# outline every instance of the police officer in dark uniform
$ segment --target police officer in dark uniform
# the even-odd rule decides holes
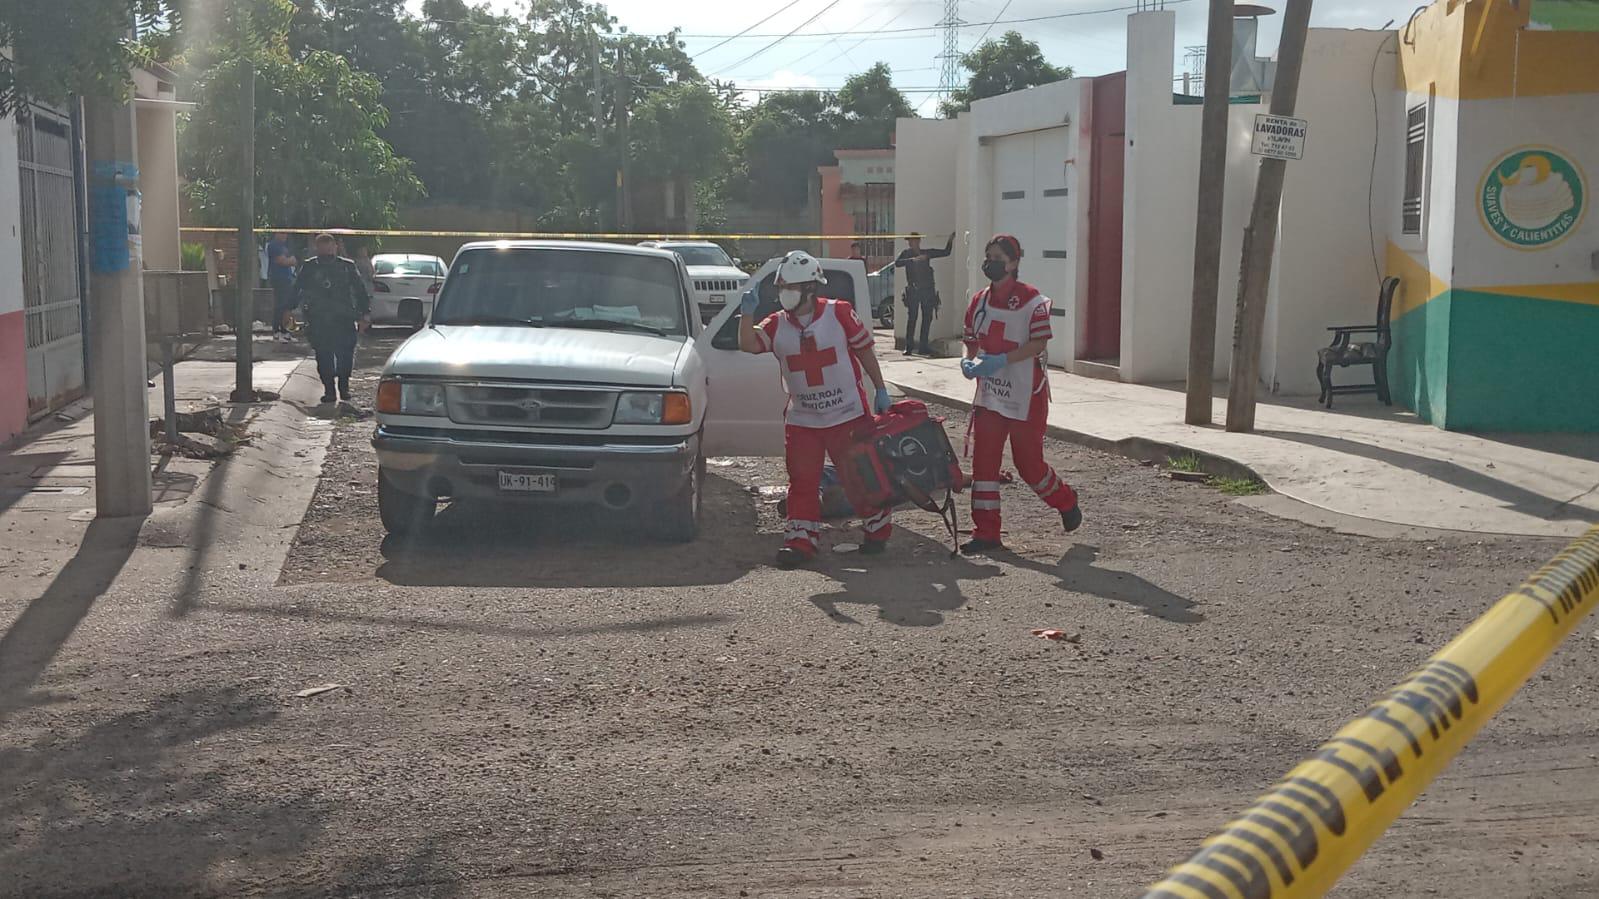
[[[929,338],[930,328],[940,303],[935,283],[931,260],[950,256],[955,234],[951,233],[945,247],[941,250],[921,247],[921,233],[913,233],[908,239],[909,248],[896,257],[895,266],[905,271],[906,283],[903,299],[907,312],[905,355],[913,355],[917,349],[916,339],[917,320],[921,316],[920,351],[922,355],[932,355]]]
[[[359,331],[366,331],[370,325],[370,297],[356,264],[352,260],[336,255],[337,242],[333,235],[324,232],[315,238],[315,257],[303,262],[296,278],[297,304],[301,309],[311,345],[315,351],[318,371],[325,388],[322,403],[350,402],[350,379]]]

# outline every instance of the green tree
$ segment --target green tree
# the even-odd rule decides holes
[[[842,121],[839,136],[840,146],[849,148],[888,147],[897,118],[913,117],[915,112],[904,96],[892,83],[892,71],[886,63],[879,62],[866,71],[850,77],[837,93],[837,101]]]
[[[11,1],[0,5],[0,47],[9,49],[0,55],[0,114],[15,113],[28,99],[57,103],[73,95],[95,96],[124,94],[131,89],[129,66],[149,60],[149,49],[133,34],[173,29],[178,23],[177,11],[168,0],[51,0],[40,2]]]
[[[775,93],[765,96],[747,113],[737,141],[737,154],[742,171],[739,187],[746,197],[754,201],[789,209],[803,206],[807,198],[810,177],[816,167],[832,161],[841,118],[832,95],[811,91]]]
[[[709,86],[699,82],[680,82],[651,93],[635,112],[630,136],[638,171],[647,177],[704,179],[713,175],[725,166],[733,141],[731,118],[722,98]]]
[[[240,211],[239,138],[241,75],[246,62],[255,69],[255,207],[259,223],[311,227],[338,225],[387,228],[396,222],[398,205],[423,192],[408,160],[397,155],[378,133],[388,119],[377,78],[353,69],[347,59],[327,50],[313,50],[297,57],[287,41],[296,8],[285,0],[240,0],[229,5],[209,27],[206,46],[196,55],[194,88],[198,106],[185,127],[180,143],[191,202],[200,218],[210,224],[235,224]]]
[[[1071,78],[1074,70],[1069,66],[1057,68],[1044,58],[1038,44],[1027,40],[1018,31],[1008,31],[1000,39],[986,41],[961,59],[961,65],[971,73],[966,85],[952,92],[949,99],[940,104],[940,112],[945,117],[951,117],[970,108],[973,101]]]

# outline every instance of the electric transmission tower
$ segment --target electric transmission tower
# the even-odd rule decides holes
[[[942,102],[949,99],[954,90],[959,86],[960,56],[958,45],[960,27],[965,24],[960,18],[959,0],[945,0],[944,5],[945,10],[943,19],[938,24],[943,30],[943,51],[941,55],[942,65],[939,86],[938,100]]]

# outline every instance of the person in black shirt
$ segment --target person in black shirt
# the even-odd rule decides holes
[[[303,262],[296,278],[297,305],[302,308],[310,343],[315,351],[319,375],[325,388],[322,403],[333,403],[335,399],[350,402],[350,378],[359,331],[370,328],[370,296],[356,264],[351,260],[336,255],[337,241],[331,234],[318,234],[315,243],[316,257]]]
[[[929,336],[932,321],[940,304],[931,263],[932,259],[947,257],[951,252],[955,235],[951,233],[944,249],[924,249],[921,245],[921,233],[913,232],[907,240],[908,248],[897,257],[895,267],[904,269],[906,281],[903,297],[907,312],[905,355],[912,355],[917,351],[916,328],[919,314],[921,318],[920,351],[922,355],[931,355]]]

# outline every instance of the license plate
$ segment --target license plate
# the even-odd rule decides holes
[[[553,473],[522,473],[503,471],[498,472],[500,491],[515,492],[551,493],[557,490],[557,475]]]
[[[725,304],[726,300],[726,294],[713,294],[708,297],[708,302],[712,304]]]

